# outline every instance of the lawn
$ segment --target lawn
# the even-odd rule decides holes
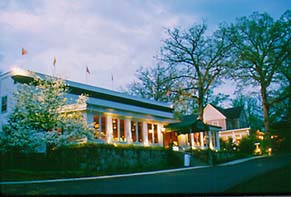
[[[19,169],[8,169],[6,170],[0,170],[0,181],[16,181],[41,180],[48,179],[67,178],[83,177],[90,176],[99,176],[104,174],[99,174],[95,172],[77,171],[64,171],[40,170],[36,171]]]
[[[238,185],[237,185],[230,189],[225,192],[225,193],[232,194],[268,194],[276,195],[281,194],[291,194],[291,163],[289,166],[272,171],[256,177],[252,178],[252,179]]]

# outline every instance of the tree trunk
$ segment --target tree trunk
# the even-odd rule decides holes
[[[269,102],[268,104],[266,85],[265,87],[262,83],[261,88],[262,104],[264,116],[264,123],[265,131],[268,133],[270,131],[270,127],[269,112]]]
[[[198,100],[197,98],[198,104],[198,119],[202,121],[203,121],[203,112],[204,108],[203,110],[204,102],[204,95],[203,90],[202,88],[198,88]]]

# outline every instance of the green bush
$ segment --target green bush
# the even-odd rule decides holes
[[[259,142],[260,141],[256,139],[255,136],[251,135],[252,136],[245,137],[241,140],[238,149],[239,147],[239,152],[242,153],[246,154],[250,154],[250,155],[254,153],[255,147],[255,143]]]

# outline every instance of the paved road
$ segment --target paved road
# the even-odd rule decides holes
[[[199,169],[191,169],[182,171],[145,175],[101,179],[51,183],[26,184],[8,185],[0,185],[2,194],[161,194],[165,193],[176,194],[180,193],[185,194],[215,194],[220,193],[241,182],[271,170],[285,166],[291,163],[291,155],[282,155],[262,158],[248,161],[238,164],[203,168]]]

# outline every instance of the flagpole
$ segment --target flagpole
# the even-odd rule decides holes
[[[54,57],[53,62],[53,73],[52,74],[54,78],[56,75],[56,66],[55,68],[56,62],[56,57]]]
[[[56,76],[56,68],[54,64],[53,72],[53,76],[57,77]]]
[[[21,57],[20,65],[19,66],[23,69],[30,70],[28,65],[25,65],[25,61],[26,62],[24,59],[27,54],[27,50],[24,48],[22,48],[21,51],[22,59]]]
[[[85,80],[87,85],[88,83],[88,75],[90,75],[90,71],[88,67],[89,66],[86,66],[85,71]]]
[[[87,71],[87,67],[85,67],[85,83],[88,84],[88,80],[87,77],[88,79],[87,74],[88,74]]]
[[[111,73],[112,86],[112,90],[114,90],[114,87],[113,84],[114,86],[113,81],[113,73]]]

